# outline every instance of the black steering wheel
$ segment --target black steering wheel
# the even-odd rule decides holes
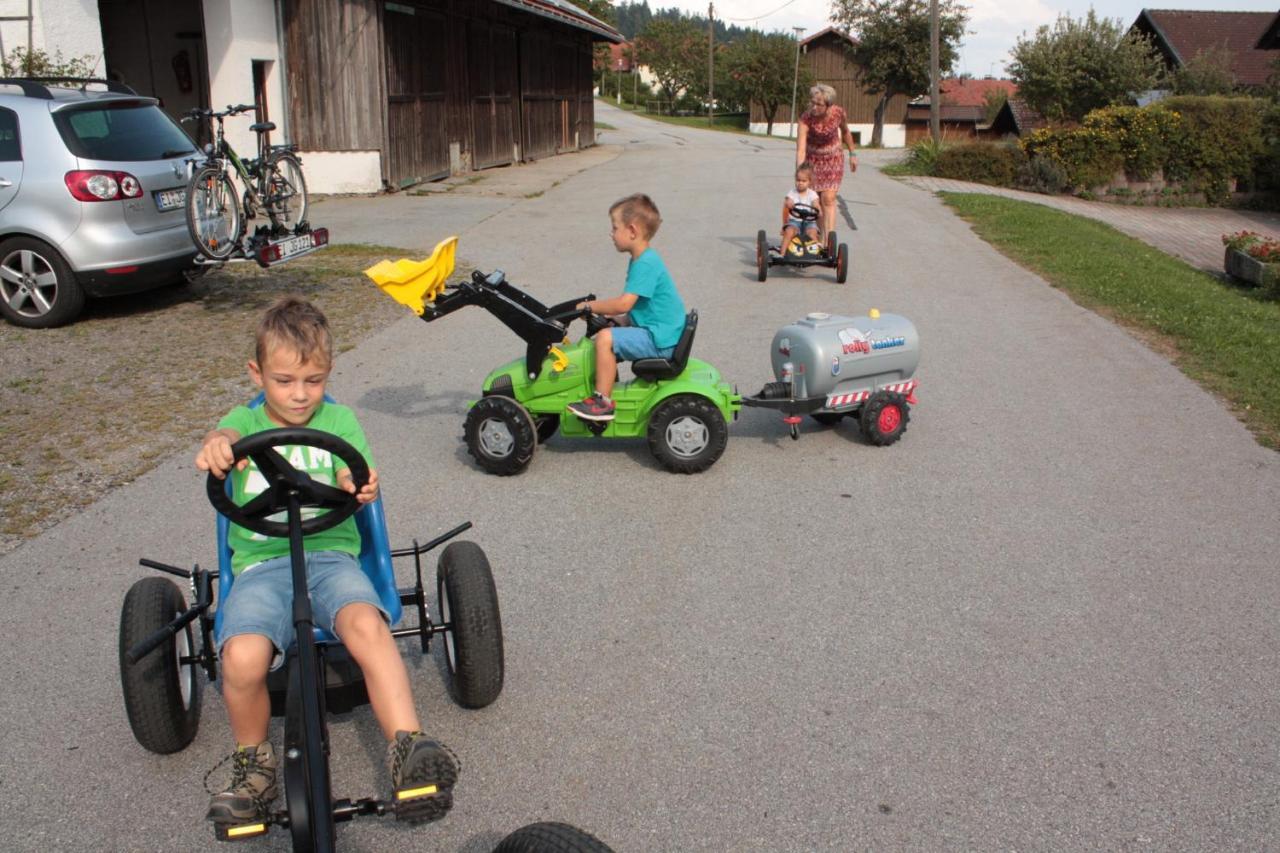
[[[802,220],[816,220],[818,215],[817,209],[809,205],[798,203],[793,203],[791,207],[791,213],[793,217]]]
[[[289,523],[270,520],[269,516],[287,510],[291,493],[296,493],[300,507],[313,507],[328,511],[302,521],[300,530],[304,536],[331,529],[353,515],[361,506],[356,496],[337,487],[318,482],[306,473],[295,468],[274,448],[280,445],[296,445],[324,450],[340,458],[348,467],[358,492],[369,481],[370,471],[362,455],[344,440],[330,433],[306,428],[295,427],[266,430],[241,439],[231,447],[236,463],[250,457],[267,483],[266,490],[243,505],[236,505],[227,494],[225,481],[210,473],[206,484],[208,497],[214,508],[233,522],[253,532],[272,537],[288,537]]]
[[[617,327],[619,325],[615,320],[608,316],[589,311],[585,316],[587,327],[586,336],[593,337],[600,331],[607,328]]]

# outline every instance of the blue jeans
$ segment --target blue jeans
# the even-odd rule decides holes
[[[619,326],[611,329],[612,341],[612,349],[617,358],[622,361],[631,361],[647,358],[670,358],[674,350],[674,346],[660,349],[656,347],[652,334],[648,329],[634,326]]]
[[[291,557],[287,555],[265,561],[246,568],[237,574],[226,601],[219,605],[223,611],[221,629],[216,641],[219,654],[229,638],[243,634],[264,635],[271,641],[276,651],[270,668],[277,669],[283,662],[283,652],[293,643],[295,635],[292,619],[292,580]],[[341,551],[319,551],[306,554],[308,590],[311,596],[314,626],[336,633],[334,626],[338,612],[349,603],[366,603],[378,609],[389,624],[390,619],[368,577],[361,568],[356,557]]]

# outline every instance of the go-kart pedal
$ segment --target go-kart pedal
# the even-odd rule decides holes
[[[253,822],[236,824],[214,824],[216,840],[227,842],[241,841],[259,837],[266,834],[269,828],[269,823],[263,820]]]
[[[393,782],[392,807],[396,819],[411,822],[427,822],[442,819],[452,807],[452,794],[460,768],[460,763],[454,753],[446,746],[419,733],[397,732],[395,741],[389,746],[387,759]]]

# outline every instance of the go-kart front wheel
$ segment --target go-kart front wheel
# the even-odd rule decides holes
[[[132,665],[127,659],[127,650],[164,627],[188,608],[178,585],[164,578],[153,577],[139,580],[128,590],[121,612],[119,635],[119,662],[125,707],[131,728],[138,742],[150,751],[164,755],[182,750],[196,737],[201,713],[201,680],[195,658],[193,631],[191,623]]]
[[[454,699],[465,708],[485,708],[495,700],[501,691],[504,679],[504,651],[498,598],[489,563],[483,550],[473,542],[461,541],[447,545],[438,561],[437,582],[441,620],[446,629],[443,633],[445,653]]]
[[[769,263],[769,249],[766,231],[762,229],[758,231],[756,245],[757,277],[759,281],[764,282],[767,278]]]
[[[499,395],[482,397],[468,412],[464,428],[465,439],[470,453],[484,470],[503,477],[521,473],[531,461],[538,442],[538,432],[533,420],[527,410],[512,398]]]
[[[613,853],[611,848],[589,833],[567,824],[556,822],[540,822],[521,827],[503,839],[495,849],[493,853]]]
[[[836,282],[842,284],[847,281],[849,259],[849,253],[847,244],[840,244],[836,254]]]
[[[648,444],[657,461],[671,472],[690,474],[704,471],[716,462],[726,447],[728,435],[727,426],[720,410],[710,399],[694,394],[683,394],[669,398],[658,405],[650,416],[647,433]]]

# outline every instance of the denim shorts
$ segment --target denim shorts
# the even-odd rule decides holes
[[[788,219],[785,227],[795,228],[798,234],[806,234],[808,230],[818,231],[818,226],[816,222],[812,221],[804,221],[796,219]]]
[[[652,334],[648,329],[632,326],[620,326],[611,329],[613,351],[619,360],[628,361],[649,358],[670,358],[675,346],[661,349],[655,346]]]
[[[287,555],[249,566],[237,574],[226,601],[221,604],[222,621],[217,643],[219,654],[228,639],[241,634],[261,635],[271,640],[276,651],[270,668],[277,669],[283,662],[283,653],[293,642],[291,557]],[[336,635],[334,624],[338,612],[349,603],[367,603],[378,609],[389,624],[390,620],[371,582],[354,556],[341,551],[319,551],[306,554],[308,585],[310,591],[314,625]]]

